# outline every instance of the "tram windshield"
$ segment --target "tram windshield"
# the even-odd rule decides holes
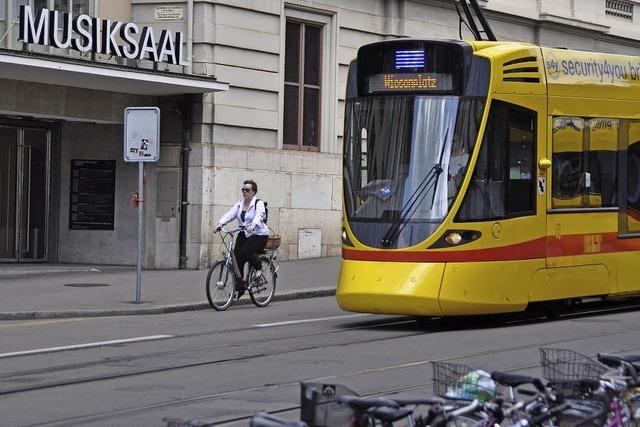
[[[481,121],[484,99],[454,96],[395,95],[391,96],[372,96],[349,99],[346,106],[344,157],[344,188],[345,210],[351,229],[359,241],[368,246],[382,248],[399,248],[412,246],[428,238],[443,221],[458,193],[466,172]]]

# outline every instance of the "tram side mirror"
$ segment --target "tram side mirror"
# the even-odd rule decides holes
[[[591,174],[587,172],[584,172],[583,175],[584,188],[590,188],[591,186]]]

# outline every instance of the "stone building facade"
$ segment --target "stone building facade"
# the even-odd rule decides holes
[[[50,210],[48,252],[45,261],[126,264],[135,262],[135,243],[129,227],[136,215],[129,207],[128,194],[134,190],[135,169],[119,162],[116,171],[116,225],[113,230],[69,230],[69,160],[87,158],[121,159],[121,109],[127,105],[160,104],[163,115],[160,162],[147,168],[146,266],[153,268],[201,268],[218,255],[218,245],[213,232],[217,219],[240,197],[240,187],[244,179],[254,179],[259,185],[258,196],[269,203],[269,225],[282,235],[281,259],[338,255],[340,251],[342,128],[347,67],[362,44],[398,37],[439,38],[469,38],[471,33],[461,30],[453,1],[435,0],[113,0],[0,0],[2,47],[9,50],[32,50],[34,55],[78,56],[73,52],[29,46],[18,41],[13,17],[19,4],[55,8],[153,27],[158,35],[162,29],[184,32],[187,67],[136,60],[120,64],[129,68],[191,76],[212,77],[229,84],[229,91],[172,94],[119,92],[118,88],[100,92],[44,81],[25,82],[14,76],[0,76],[0,83],[6,90],[15,87],[38,96],[22,107],[19,92],[15,101],[0,100],[0,112],[10,124],[17,125],[24,116],[35,122],[55,118],[51,125],[59,137]],[[629,0],[478,0],[498,39],[523,41],[549,46],[640,56],[640,2]],[[79,58],[96,67],[114,60],[105,54]],[[48,105],[63,92],[79,100],[60,105]],[[81,145],[86,139],[98,142],[91,147]],[[188,146],[188,165],[183,164]],[[77,112],[66,112],[73,105]],[[184,194],[179,190],[187,182]]]

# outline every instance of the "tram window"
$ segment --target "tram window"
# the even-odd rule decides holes
[[[588,159],[588,172],[590,176],[587,189],[587,206],[592,207],[612,207],[617,206],[616,194],[617,182],[617,154],[619,121],[615,119],[594,118],[589,120]]]
[[[626,201],[626,214],[623,223],[626,229],[622,233],[640,233],[640,122],[631,122],[629,125],[629,136],[628,141],[624,144],[628,147],[626,151],[626,181],[624,176],[620,177],[626,185],[626,193],[622,199]]]
[[[607,118],[596,118],[586,119],[575,117],[554,117],[553,122],[552,195],[552,206],[557,209],[568,208],[595,207],[617,207],[617,176],[618,136],[620,124],[620,120]]]
[[[534,165],[536,117],[534,112],[502,101],[493,101],[481,148],[471,182],[458,216],[460,221],[476,221],[528,215],[535,213],[535,200]]]
[[[581,207],[583,203],[584,151],[584,128],[585,124],[583,118],[569,117],[555,117],[553,123],[552,190],[552,207],[559,208]]]
[[[509,148],[509,176],[507,194],[507,212],[509,216],[523,215],[535,213],[535,187],[534,183],[535,133],[535,120],[532,114],[517,110],[512,110],[509,115],[507,141]]]
[[[448,174],[448,192],[449,202],[453,201],[457,195],[466,174],[470,158],[476,143],[478,129],[480,128],[484,109],[484,102],[473,99],[461,99],[459,107],[460,113],[469,118],[468,120],[462,120],[457,122],[452,145]]]

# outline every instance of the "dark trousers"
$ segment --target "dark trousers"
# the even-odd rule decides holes
[[[244,272],[244,267],[247,261],[255,270],[261,270],[261,264],[258,258],[258,253],[263,251],[267,243],[268,239],[268,235],[253,235],[247,238],[242,231],[237,235],[234,251],[240,272],[243,276]]]

